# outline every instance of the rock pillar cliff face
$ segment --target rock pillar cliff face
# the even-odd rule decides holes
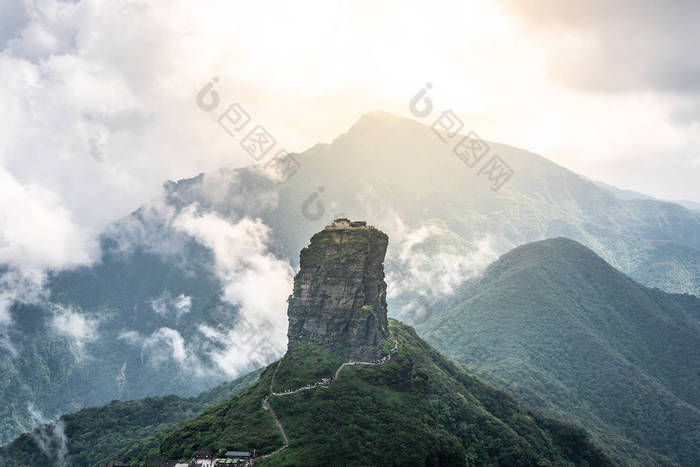
[[[384,278],[383,262],[388,244],[388,235],[372,227],[348,228],[338,227],[334,224],[313,236],[308,247],[302,249],[300,257],[300,271],[295,277],[293,294],[290,298],[288,307],[289,325],[288,335],[290,343],[312,343],[325,345],[352,358],[371,358],[381,355],[381,348],[384,342],[384,332],[387,328],[386,301],[386,285]]]

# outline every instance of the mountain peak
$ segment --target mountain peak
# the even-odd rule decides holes
[[[699,349],[698,324],[699,300],[695,297],[671,294],[641,286],[616,269],[590,249],[573,240],[559,237],[518,246],[490,266],[479,281],[468,287],[418,328],[428,341],[459,362],[480,369],[488,380],[504,386],[522,402],[553,415],[566,413],[569,419],[589,429],[605,449],[626,465],[697,465],[700,440],[687,438],[687,427],[700,425],[697,369],[700,365],[698,353],[689,349]],[[547,385],[557,388],[550,392],[541,390]],[[656,428],[652,433],[644,429],[650,424]]]
[[[579,277],[576,275],[590,272],[601,278],[605,277],[607,281],[622,281],[626,283],[633,283],[630,279],[615,269],[596,253],[586,246],[574,240],[564,237],[555,237],[549,239],[528,243],[520,246],[503,255],[499,260],[490,266],[488,276],[499,276],[503,274],[512,274],[527,270],[531,271],[535,269],[549,272],[552,276],[560,276],[564,273],[569,277]]]
[[[419,131],[427,129],[424,125],[417,121],[408,118],[402,117],[383,111],[374,111],[372,112],[364,113],[351,127],[348,133],[357,136],[370,134],[374,134],[378,132],[381,134],[387,130],[404,132],[409,131]]]
[[[384,278],[383,262],[388,244],[388,236],[365,222],[340,218],[313,236],[309,245],[300,252],[300,271],[295,277],[293,294],[290,298],[288,307],[289,323],[288,335],[290,344],[299,343],[321,344],[351,358],[370,358],[379,356],[387,327],[386,302],[386,285]]]

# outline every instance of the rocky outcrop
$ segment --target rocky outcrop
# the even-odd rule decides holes
[[[383,262],[388,244],[388,236],[382,232],[369,226],[343,228],[334,224],[313,236],[308,247],[302,249],[300,257],[300,271],[295,277],[293,294],[290,298],[288,307],[289,325],[288,335],[290,343],[313,343],[326,345],[334,351],[343,353],[351,358],[371,358],[379,356],[384,342],[384,332],[387,328],[386,301],[386,285],[384,278]]]

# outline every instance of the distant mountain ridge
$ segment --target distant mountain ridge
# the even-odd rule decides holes
[[[658,198],[631,190],[625,189],[621,189],[603,182],[597,181],[596,184],[608,190],[613,192],[618,199],[625,200],[643,199],[650,200],[654,200]],[[690,200],[683,199],[681,200],[664,200],[668,202],[677,204],[693,211],[700,211],[700,203]]]
[[[451,295],[463,280],[479,275],[487,264],[519,244],[562,235],[585,244],[617,268],[644,284],[668,291],[700,294],[700,214],[675,204],[652,200],[621,200],[604,188],[538,155],[491,141],[486,159],[498,154],[514,171],[513,177],[495,193],[487,178],[465,165],[454,153],[454,141],[445,144],[427,125],[382,113],[367,114],[330,144],[320,144],[293,156],[299,169],[283,184],[264,175],[260,167],[224,170],[164,184],[163,205],[145,206],[109,228],[102,238],[102,260],[93,266],[48,274],[46,302],[30,305],[18,303],[11,307],[13,325],[6,335],[17,354],[0,346],[0,365],[7,369],[0,377],[0,444],[37,425],[37,411],[47,420],[86,406],[103,404],[111,400],[170,394],[192,396],[233,376],[220,368],[215,357],[225,351],[230,340],[221,339],[242,323],[239,304],[225,293],[228,280],[217,272],[217,255],[208,243],[185,231],[174,220],[185,214],[213,216],[230,226],[258,220],[268,231],[265,254],[298,268],[297,253],[311,235],[337,215],[368,220],[383,225],[394,241],[388,248],[387,274],[393,287],[386,292],[391,315],[410,323],[420,323],[431,315],[430,305]],[[56,317],[74,315],[91,324],[92,340],[79,341],[56,331]],[[254,357],[242,356],[237,375],[280,356],[283,341],[276,350]],[[181,344],[189,361],[184,363],[182,352],[162,351]],[[199,377],[187,373],[192,365],[199,370]]]
[[[557,238],[521,246],[504,255],[487,269],[483,277],[469,285],[454,298],[449,306],[418,327],[420,333],[447,356],[463,364],[491,382],[512,392],[520,402],[586,427],[606,451],[623,463],[632,463],[693,466],[700,457],[700,373],[700,298],[688,295],[675,295],[641,286],[613,268],[591,250],[569,239]]]

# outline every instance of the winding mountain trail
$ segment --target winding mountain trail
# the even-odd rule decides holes
[[[287,435],[281,423],[276,415],[274,411],[269,404],[268,399],[269,395],[263,399],[262,405],[264,409],[270,412],[282,436],[283,440],[283,445],[279,448],[271,453],[259,457],[260,459],[269,457],[274,455],[280,452],[288,447],[289,443]]]
[[[371,366],[380,365],[388,362],[391,358],[392,354],[398,350],[398,341],[390,336],[385,339],[392,343],[393,347],[386,356],[379,360],[374,362],[352,361],[345,362],[339,366],[334,375],[331,379],[325,379],[313,384],[308,384],[294,390],[284,392],[280,393],[274,392],[273,388],[277,371],[282,361],[281,358],[277,365],[270,380],[270,393],[263,398],[262,405],[264,409],[270,412],[278,428],[283,439],[283,445],[276,450],[268,454],[258,457],[258,459],[262,459],[270,457],[286,449],[289,445],[289,440],[282,424],[269,403],[269,397],[276,397],[285,396],[317,388],[328,388],[338,377],[342,369],[348,366],[364,365]],[[384,329],[382,329],[387,337],[389,333]]]

